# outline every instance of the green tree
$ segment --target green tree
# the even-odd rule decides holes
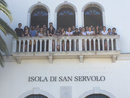
[[[15,31],[0,17],[0,29],[2,32],[2,34],[3,32],[5,36],[9,34],[10,34],[15,38],[17,38]],[[7,55],[8,55],[8,50],[6,44],[1,35],[0,36],[0,65],[3,66],[4,59],[2,53],[3,53]],[[10,11],[8,10],[7,5],[7,4],[4,0],[0,0],[0,11],[4,13],[9,19],[11,21],[11,23],[13,19]]]

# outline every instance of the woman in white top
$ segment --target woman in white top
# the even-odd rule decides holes
[[[81,35],[86,36],[85,28],[82,28],[81,31]]]
[[[66,32],[67,37],[68,36],[72,36],[73,35],[73,31],[72,33],[70,26]]]
[[[93,35],[94,33],[91,29],[91,27],[89,27],[87,33],[87,35]]]
[[[102,35],[107,35],[108,33],[108,31],[107,31],[105,26],[103,26],[103,30],[101,32]]]
[[[44,29],[42,28],[40,28],[38,35],[38,37],[43,37],[44,35]]]

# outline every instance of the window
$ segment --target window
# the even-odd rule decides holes
[[[90,95],[84,98],[111,98],[107,96],[102,94],[93,94],[91,95]]]
[[[61,27],[62,28],[66,28],[70,27],[75,26],[75,13],[73,9],[69,8],[63,8],[60,10],[59,11],[57,15],[57,27],[60,28]]]
[[[48,13],[45,9],[41,8],[37,8],[39,9],[36,9],[32,12],[31,17],[31,25],[35,26],[38,25],[43,26],[44,25],[48,26]]]
[[[96,7],[91,7],[87,8],[84,12],[84,25],[87,26],[92,26],[90,25],[95,26],[103,26],[103,24],[102,13],[100,9]]]
[[[49,98],[43,95],[37,94],[32,94],[34,95],[30,95],[24,98]]]

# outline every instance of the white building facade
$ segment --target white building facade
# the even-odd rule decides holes
[[[24,27],[25,25],[30,26],[32,22],[32,13],[39,8],[44,10],[47,16],[47,26],[51,21],[56,29],[60,25],[57,17],[62,8],[68,9],[67,8],[72,10],[74,16],[73,25],[77,27],[82,27],[87,25],[87,22],[85,25],[85,11],[89,8],[96,8],[99,10],[101,18],[101,25],[112,28],[116,26],[118,35],[110,36],[109,35],[103,36],[70,36],[72,37],[65,36],[60,38],[52,37],[46,37],[40,38],[36,37],[30,38],[19,38],[17,41],[10,36],[4,37],[6,36],[2,35],[6,42],[10,53],[9,57],[5,57],[5,67],[0,69],[0,94],[1,98],[65,98],[130,98],[129,88],[130,90],[130,71],[129,73],[130,65],[130,48],[129,44],[130,40],[129,38],[130,34],[129,31],[130,21],[129,23],[130,11],[129,0],[120,1],[118,0],[113,1],[111,0],[107,1],[99,0],[67,0],[65,1],[59,0],[6,0],[8,7],[11,12],[14,19],[13,23],[9,23],[9,21],[5,15],[0,14],[5,21],[14,29],[16,28],[18,23],[22,23]],[[62,49],[62,42],[66,42],[68,41],[71,48],[67,51]],[[52,45],[53,40],[57,44],[58,40],[60,40],[60,50],[58,52],[55,44],[55,49],[53,52]],[[104,48],[104,42],[107,42],[107,49]],[[32,44],[36,43],[35,45],[29,46],[30,41]],[[84,49],[81,47],[84,43]],[[27,50],[24,48],[27,47]]]

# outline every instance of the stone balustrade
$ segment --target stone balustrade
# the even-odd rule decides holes
[[[96,36],[55,36],[49,37],[51,36],[45,36],[41,38],[39,37],[21,37],[17,40],[13,40],[13,55],[18,57],[23,56],[41,56],[41,55],[45,56],[49,56],[49,58],[51,58],[50,54],[52,54],[52,56],[59,55],[63,55],[61,56],[67,55],[71,55],[75,56],[79,55],[82,58],[81,54],[82,55],[84,56],[89,55],[113,55],[111,56],[120,54],[119,43],[119,41],[118,41],[120,37],[119,35],[100,35]]]

